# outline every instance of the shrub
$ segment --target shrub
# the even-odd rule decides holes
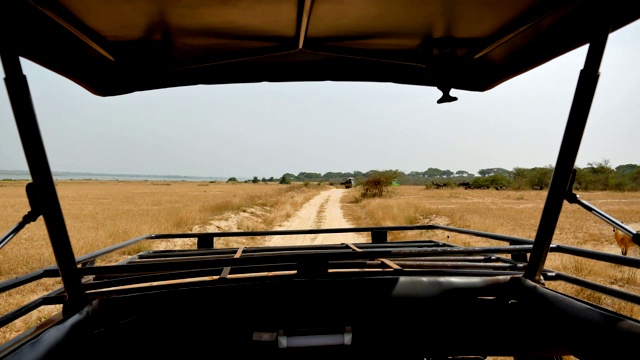
[[[291,184],[291,180],[290,180],[284,175],[280,178],[279,184]]]
[[[389,188],[392,184],[393,180],[396,178],[396,174],[393,172],[381,172],[367,178],[367,179],[360,183],[361,193],[361,198],[369,198],[378,197],[382,196],[385,192],[388,192]]]

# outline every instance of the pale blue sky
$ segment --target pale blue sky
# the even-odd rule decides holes
[[[548,166],[555,164],[578,75],[587,52],[585,46],[484,93],[452,91],[458,102],[438,105],[439,91],[435,89],[391,84],[317,83],[195,86],[104,98],[96,97],[74,83],[24,60],[23,68],[28,80],[52,170],[58,171],[226,177],[278,177],[285,173],[396,169],[407,172],[436,168],[475,173],[480,169]],[[640,164],[640,45],[640,23],[636,22],[610,35],[602,65],[599,84],[576,165],[583,168],[589,162],[609,160],[613,167],[627,163]],[[0,86],[0,170],[27,170],[5,88]]]

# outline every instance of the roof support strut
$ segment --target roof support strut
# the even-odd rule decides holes
[[[304,4],[302,6],[302,12],[299,17],[298,34],[298,50],[303,48],[309,21],[311,11],[312,1],[314,0],[304,0]]]
[[[18,55],[4,53],[0,55],[5,74],[5,83],[18,130],[42,215],[45,223],[63,284],[67,293],[69,306],[73,307],[84,304],[85,295],[81,287],[81,280],[60,205],[51,171],[48,162],[31,97],[26,77],[23,73]]]
[[[525,278],[537,282],[542,282],[541,275],[549,250],[561,211],[567,189],[570,184],[573,170],[596,89],[599,76],[599,69],[610,30],[610,24],[608,21],[596,28],[589,46],[584,66],[580,73],[556,164],[536,235],[529,262],[524,274]]]

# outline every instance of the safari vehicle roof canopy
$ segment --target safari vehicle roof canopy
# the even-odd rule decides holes
[[[236,1],[147,1],[10,0],[0,3],[0,44],[5,52],[10,51],[74,81],[95,94],[105,96],[182,85],[294,81],[370,81],[432,86],[475,91],[485,91],[517,75],[589,42],[597,25],[608,21],[613,31],[638,18],[638,11],[632,2],[614,0],[609,2],[565,0],[413,1],[409,0],[377,1],[310,0]]]
[[[0,283],[0,294],[45,278],[60,278],[64,286],[0,317],[1,327],[45,305],[63,305],[63,311],[0,347],[0,358],[39,358],[186,357],[219,352],[245,358],[309,358],[381,358],[392,352],[399,359],[476,355],[519,356],[528,359],[551,359],[570,354],[592,360],[628,354],[629,349],[618,344],[636,343],[640,337],[640,321],[546,288],[542,282],[558,280],[640,305],[640,295],[543,268],[549,251],[638,268],[640,260],[551,243],[563,202],[577,204],[639,241],[637,233],[572,194],[573,168],[595,90],[608,34],[640,18],[640,7],[625,1],[490,1],[341,1],[337,0],[269,1],[134,1],[8,0],[0,2],[0,52],[8,91],[32,179],[25,190],[32,210],[0,240],[0,248],[33,219],[43,216],[57,265]],[[72,249],[19,57],[31,60],[101,96],[187,85],[301,81],[366,81],[433,86],[444,91],[440,102],[454,101],[449,89],[485,91],[584,44],[589,44],[535,240],[438,225],[225,233],[149,234],[76,258]],[[340,233],[369,231],[372,243],[228,249],[214,248],[215,237]],[[467,234],[509,244],[495,247],[461,247],[433,240],[387,242],[388,231],[439,230]],[[142,252],[116,265],[95,265],[102,256],[144,240],[195,238],[197,249]],[[221,305],[238,312],[221,314],[210,307]],[[294,339],[297,344],[332,346],[292,349]],[[264,299],[263,307],[256,308],[255,297]],[[358,306],[344,305],[345,298]]]

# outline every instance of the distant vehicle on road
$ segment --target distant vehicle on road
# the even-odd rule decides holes
[[[349,177],[348,179],[343,182],[342,182],[339,184],[345,187],[345,189],[349,189],[355,186],[355,181],[353,177]]]

